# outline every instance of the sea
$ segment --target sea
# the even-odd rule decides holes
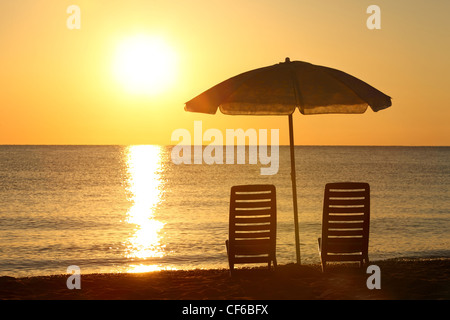
[[[296,263],[296,258],[291,178],[290,150],[288,146],[280,146],[276,173],[263,175],[261,170],[267,163],[250,163],[251,148],[246,148],[247,157],[244,163],[181,163],[173,160],[173,146],[143,145],[117,146],[110,145],[98,146],[42,146],[2,145],[0,149],[0,276],[25,277],[68,273],[74,265],[83,273],[115,273],[222,268],[228,268],[225,241],[228,236],[228,223],[230,190],[233,185],[274,183],[277,194],[277,264]],[[450,147],[295,146],[296,179],[299,211],[300,259],[302,264],[320,263],[316,239],[321,236],[323,195],[325,183],[347,181],[368,182],[371,187],[371,212],[369,250],[369,260],[422,258],[423,259],[450,258]]]

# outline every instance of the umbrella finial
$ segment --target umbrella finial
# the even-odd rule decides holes
[[[285,59],[285,63],[287,63],[291,62],[289,57],[286,57]]]

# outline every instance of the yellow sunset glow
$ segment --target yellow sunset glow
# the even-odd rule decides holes
[[[151,94],[149,95],[159,94],[170,86],[174,79],[176,71],[176,60],[174,50],[162,39],[145,35],[138,35],[123,40],[118,46],[114,63],[114,72],[117,79],[124,87],[128,92],[142,94]]]
[[[182,128],[191,130],[195,121],[204,121],[204,129],[217,129],[224,133],[228,129],[280,129],[280,145],[290,144],[286,117],[225,116],[220,112],[213,116],[184,111],[184,103],[213,86],[240,73],[283,62],[285,57],[341,70],[366,82],[393,98],[393,106],[376,114],[369,109],[364,115],[337,115],[304,116],[294,112],[295,143],[299,145],[371,145],[446,146],[450,144],[449,107],[450,91],[446,89],[450,72],[450,42],[446,41],[449,22],[446,13],[450,11],[450,1],[408,1],[407,9],[396,1],[380,0],[375,3],[381,9],[381,29],[369,29],[367,23],[372,15],[366,11],[371,3],[325,0],[320,2],[284,0],[276,1],[181,1],[175,6],[171,1],[106,1],[79,0],[75,3],[53,0],[1,0],[0,5],[0,107],[0,144],[67,144],[172,145],[172,131]],[[78,17],[69,9],[73,5],[78,6]]]

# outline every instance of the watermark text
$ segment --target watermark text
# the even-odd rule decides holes
[[[78,266],[74,265],[72,265],[67,268],[67,272],[72,274],[67,280],[66,282],[67,288],[71,290],[74,289],[81,289],[81,270]]]
[[[172,132],[171,141],[178,141],[178,143],[172,150],[171,157],[174,164],[200,164],[204,163],[209,164],[246,164],[246,141],[248,141],[248,164],[257,164],[259,159],[260,164],[268,166],[259,168],[261,175],[273,175],[277,173],[279,168],[279,129],[270,129],[270,156],[268,153],[268,129],[249,129],[245,131],[242,129],[226,129],[225,140],[221,131],[217,129],[207,129],[204,133],[202,129],[202,121],[194,121],[194,136],[192,141],[190,130],[184,129],[177,129]],[[210,143],[203,149],[203,145],[205,141]],[[224,141],[226,146],[224,156]],[[192,148],[194,153],[192,158]]]

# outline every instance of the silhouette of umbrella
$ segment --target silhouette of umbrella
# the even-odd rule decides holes
[[[298,224],[298,215],[296,181],[292,114],[297,107],[303,115],[313,114],[348,113],[364,113],[369,105],[376,112],[391,106],[391,98],[368,84],[344,72],[330,68],[299,61],[291,61],[287,57],[285,62],[245,72],[222,82],[202,93],[186,103],[185,111],[215,114],[219,107],[223,114],[236,115],[288,115],[289,127],[291,170],[297,263],[300,264],[300,242]]]

